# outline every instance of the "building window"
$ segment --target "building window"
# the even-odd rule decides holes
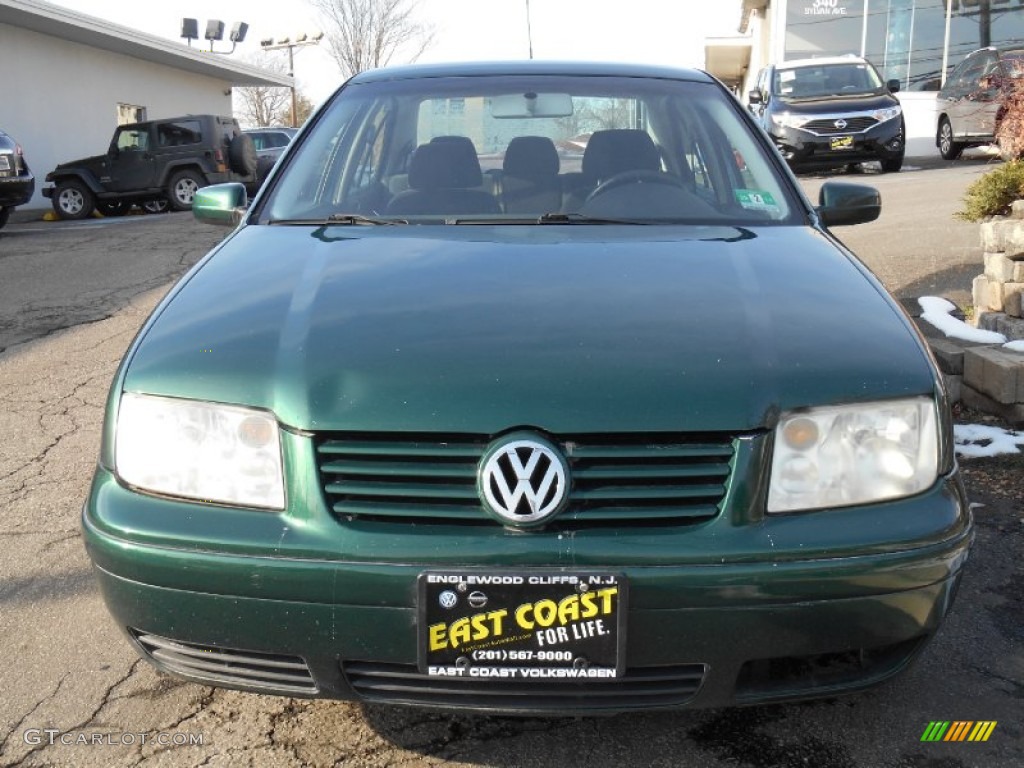
[[[147,119],[146,115],[147,111],[146,107],[134,105],[119,103],[117,109],[117,124],[120,125],[143,122]]]

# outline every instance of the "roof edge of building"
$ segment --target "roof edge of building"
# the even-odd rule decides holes
[[[242,62],[228,60],[220,55],[185,46],[176,42],[40,0],[0,0],[0,23],[20,27],[68,41],[87,45],[111,52],[130,56],[195,73],[229,80],[235,85],[254,85],[288,87],[295,83],[292,76],[275,72]]]

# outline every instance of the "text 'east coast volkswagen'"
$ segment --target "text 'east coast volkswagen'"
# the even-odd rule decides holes
[[[918,655],[949,611],[972,538],[972,523],[953,457],[947,398],[925,346],[897,304],[826,228],[876,218],[880,197],[869,187],[827,182],[817,209],[808,204],[764,134],[721,84],[701,72],[623,66],[523,63],[419,67],[363,73],[341,87],[291,143],[254,202],[232,183],[198,191],[193,208],[198,219],[238,226],[163,299],[126,354],[110,391],[100,463],[83,514],[85,539],[109,609],[138,651],[161,669],[197,682],[278,694],[512,713],[577,713],[737,704],[851,692],[891,677]]]

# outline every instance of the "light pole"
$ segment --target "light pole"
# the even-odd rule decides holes
[[[297,34],[294,41],[289,37],[280,38],[275,42],[274,38],[261,39],[261,48],[265,51],[288,49],[289,75],[292,79],[291,92],[291,127],[297,127],[297,113],[296,90],[294,82],[294,48],[299,47],[318,44],[324,36],[324,32],[317,32],[310,36],[305,33]]]
[[[532,32],[530,16],[530,7],[529,0],[526,0],[526,16],[528,35],[529,59],[533,60],[532,36]]]

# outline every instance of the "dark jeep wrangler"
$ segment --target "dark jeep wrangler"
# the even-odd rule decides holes
[[[43,195],[50,198],[56,214],[65,219],[80,219],[89,216],[95,208],[105,215],[122,215],[135,203],[166,200],[174,211],[190,209],[196,190],[207,185],[232,181],[241,182],[255,190],[257,157],[251,138],[243,134],[234,118],[211,115],[191,115],[118,126],[106,154],[63,163],[46,176],[45,181],[53,184],[42,190]]]

